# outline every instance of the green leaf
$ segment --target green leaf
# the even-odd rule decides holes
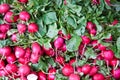
[[[86,60],[81,60],[79,59],[77,64],[80,66],[83,66],[86,62]]]
[[[56,12],[49,12],[43,15],[43,19],[44,23],[48,25],[49,24],[51,24],[57,21]]]
[[[119,52],[120,50],[120,37],[118,37],[116,43],[116,45]]]
[[[72,16],[68,16],[67,19],[67,23],[73,27],[75,30],[77,27],[77,26],[75,18],[71,17]]]
[[[82,40],[81,40],[80,36],[76,36],[74,35],[71,39],[66,42],[67,48],[68,51],[72,52],[73,51],[77,51],[80,44]]]
[[[48,26],[49,27],[48,31],[46,35],[50,38],[54,38],[57,34],[58,33],[57,24],[55,23]]]
[[[59,8],[60,8],[60,7],[62,4],[62,0],[55,0],[56,3]]]
[[[96,63],[97,65],[102,66],[104,65],[104,61],[102,60],[97,60]]]
[[[87,59],[90,58],[95,59],[96,57],[97,56],[92,48],[88,48],[85,52],[85,54],[84,54]]]
[[[5,46],[11,45],[12,43],[13,42],[9,39],[5,39],[7,40],[0,40],[0,48],[4,47]]]
[[[16,29],[9,29],[11,30],[7,31],[7,35],[10,36],[15,33],[19,31]]]
[[[82,36],[80,35],[84,34],[85,30],[85,26],[84,26],[80,24],[79,27],[80,28],[75,29],[74,32],[76,34],[79,36]]]

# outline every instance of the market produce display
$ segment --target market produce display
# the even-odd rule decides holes
[[[120,80],[120,0],[0,0],[0,80]]]

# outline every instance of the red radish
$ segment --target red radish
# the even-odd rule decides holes
[[[15,54],[11,53],[13,54],[10,54],[10,55],[6,57],[6,59],[9,64],[13,64],[16,60],[16,58]]]
[[[120,68],[113,70],[113,77],[116,79],[120,79]]]
[[[29,60],[28,59],[23,57],[22,59],[22,57],[18,59],[18,62],[22,64],[28,64]]]
[[[104,59],[108,60],[112,60],[114,56],[114,52],[111,50],[105,50],[104,52],[103,50],[103,55]]]
[[[92,3],[95,5],[99,5],[100,4],[100,0],[92,0]]]
[[[47,80],[55,80],[55,76],[56,70],[55,68],[50,68],[48,71],[49,74],[47,76]]]
[[[72,74],[69,76],[69,80],[80,80],[80,76],[77,74]]]
[[[32,53],[31,56],[30,61],[33,63],[38,63],[38,61],[40,57],[40,55]]]
[[[64,45],[60,48],[63,52],[67,51],[66,44],[63,44]]]
[[[25,33],[25,32],[27,28],[28,27],[24,24],[21,23],[17,24],[17,27],[18,31],[20,34]]]
[[[4,33],[8,33],[6,32],[10,29],[10,25],[8,24],[1,24],[0,27],[0,32]]]
[[[94,40],[91,42],[91,44],[95,50],[96,49],[98,48],[98,40]]]
[[[90,42],[90,38],[85,35],[80,37],[82,38],[82,43],[85,44],[89,44]]]
[[[102,51],[106,50],[106,46],[102,45],[103,44],[98,44],[98,49]]]
[[[97,73],[93,76],[92,80],[105,80],[105,78],[103,74],[101,73]]]
[[[93,29],[89,31],[89,32],[91,36],[95,36],[97,32],[96,29]]]
[[[117,24],[118,24],[119,21],[115,19],[112,23],[113,27],[114,26]]]
[[[11,47],[7,46],[6,46],[2,48],[0,48],[0,53],[4,56],[9,56],[11,53],[12,52]]]
[[[2,60],[0,60],[0,70],[4,68],[5,66],[5,62]]]
[[[70,58],[69,64],[72,65],[77,61],[75,60],[77,59],[73,58],[71,60]]]
[[[113,41],[111,40],[113,39],[111,35],[110,37],[105,39],[106,42]]]
[[[38,80],[46,80],[47,77],[46,74],[41,71],[39,71],[38,74]]]
[[[58,35],[63,35],[62,30],[59,30],[58,33]]]
[[[83,51],[83,49],[85,45],[82,43],[81,43],[79,47],[79,51],[78,49],[80,55],[83,55],[85,51],[85,48]]]
[[[28,26],[28,32],[31,33],[36,33],[39,29],[38,25],[35,23],[30,23]]]
[[[27,21],[30,19],[30,14],[26,11],[21,11],[19,14],[19,16],[20,20]]]
[[[21,76],[20,79],[21,80],[28,80],[25,76]]]
[[[5,13],[9,11],[10,9],[10,8],[9,4],[4,3],[0,5],[0,13]]]
[[[111,60],[110,63],[111,66],[115,67],[119,61],[117,58],[115,58]]]
[[[98,67],[96,66],[92,66],[90,71],[89,74],[91,76],[92,76],[98,72]]]
[[[65,76],[70,76],[70,74],[74,73],[74,69],[73,66],[72,66],[68,64],[67,64],[63,66],[62,70],[62,74]]]
[[[106,0],[104,1],[108,4],[107,5],[111,6],[110,0]]]
[[[55,39],[54,43],[54,47],[57,49],[60,49],[64,44],[64,39],[60,37],[56,38],[58,39]]]
[[[17,0],[21,3],[25,3],[25,4],[29,1],[27,0]]]
[[[63,65],[65,60],[63,56],[59,55],[55,58],[55,60],[56,62],[62,65]]]
[[[6,13],[4,17],[5,21],[9,22],[7,23],[17,22],[18,18],[18,15],[14,15],[14,13],[10,11]]]
[[[15,32],[13,35],[12,33],[11,39],[13,42],[17,42],[17,34]]]
[[[89,74],[90,70],[91,70],[91,66],[88,64],[86,64],[82,66],[82,71],[85,75]]]
[[[49,56],[54,56],[55,54],[55,52],[53,48],[51,48],[47,49],[43,47],[46,55]]]
[[[42,50],[40,44],[36,42],[33,42],[32,45],[32,53],[36,54],[40,54],[41,56],[42,52],[41,54]]]
[[[7,72],[12,73],[16,73],[18,70],[18,68],[16,64],[7,64],[5,68],[7,71]]]
[[[25,50],[26,50],[25,56],[24,57],[28,59],[30,59],[31,54],[31,50],[28,46]]]
[[[0,33],[0,39],[2,39],[2,40],[6,38],[6,33]]]
[[[77,72],[80,73],[82,72],[82,67],[80,66],[77,67]]]
[[[4,77],[8,75],[8,73],[4,70],[0,70],[0,77]]]
[[[64,0],[64,5],[67,5],[67,0]]]
[[[93,23],[89,21],[88,23],[87,21],[86,28],[88,30],[92,30],[94,28],[94,24]]]
[[[30,66],[26,65],[21,65],[18,70],[18,73],[22,76],[26,76],[30,73],[31,69],[30,71]]]
[[[15,54],[16,58],[24,57],[25,53],[25,49],[23,47],[17,46],[15,48]]]

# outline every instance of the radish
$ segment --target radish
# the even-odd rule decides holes
[[[85,51],[85,48],[83,51],[83,49],[85,45],[84,45],[82,42],[79,46],[78,52],[79,50],[79,55],[83,55]]]
[[[80,76],[77,74],[72,74],[69,76],[69,80],[80,80]]]
[[[27,80],[38,80],[38,76],[35,74],[30,74],[27,76]]]
[[[65,76],[70,76],[70,74],[74,73],[74,69],[73,66],[72,66],[68,64],[67,64],[63,66],[62,70],[62,74]]]
[[[4,17],[4,20],[8,22],[9,23],[17,22],[18,18],[18,15],[13,15],[15,14],[11,11],[10,11],[6,13]]]
[[[113,77],[116,79],[120,79],[120,68],[113,70]]]
[[[38,54],[32,53],[31,56],[30,61],[35,64],[36,62],[37,64],[40,57],[40,55]]]
[[[65,61],[64,57],[60,55],[59,55],[55,58],[55,62],[59,63],[59,64],[63,65]]]
[[[56,69],[54,68],[50,68],[48,71],[49,74],[47,76],[47,80],[55,80]]]
[[[14,42],[17,42],[18,41],[17,38],[17,34],[15,33],[13,34],[12,35],[10,39]]]
[[[103,55],[104,59],[108,60],[112,60],[114,56],[114,52],[111,50],[105,50],[104,52],[103,50]]]
[[[66,44],[62,44],[64,45],[59,49],[62,50],[63,52],[67,51]]]
[[[70,58],[69,64],[72,65],[77,61],[75,60],[77,59],[73,58],[71,60]]]
[[[88,30],[92,30],[94,28],[94,24],[93,23],[89,21],[88,23],[87,21],[86,28]]]
[[[16,58],[15,54],[11,53],[10,55],[6,57],[6,59],[9,64],[13,64],[16,60]]]
[[[91,42],[91,44],[95,50],[96,49],[98,48],[98,40],[94,40]]]
[[[30,18],[30,14],[26,11],[21,11],[19,14],[19,19],[23,21],[28,21]]]
[[[92,0],[92,3],[95,5],[99,5],[100,4],[100,0]]]
[[[82,66],[82,71],[85,75],[89,74],[90,70],[91,70],[91,66],[88,64],[86,64]]]
[[[21,3],[25,3],[25,4],[29,1],[27,0],[17,0]]]
[[[5,13],[9,11],[10,9],[10,8],[9,4],[4,3],[0,5],[0,13]]]
[[[98,49],[102,51],[106,50],[106,46],[102,45],[103,44],[98,44]]]
[[[8,24],[1,24],[0,27],[0,32],[4,33],[8,33],[6,32],[10,29],[10,25]]]
[[[98,67],[96,66],[92,66],[90,71],[89,74],[91,76],[92,76],[98,72]]]
[[[18,62],[22,64],[28,64],[29,60],[26,58],[22,57],[18,59]]]
[[[113,67],[115,67],[119,61],[117,58],[113,58],[115,59],[110,60],[110,65]]]
[[[40,54],[41,56],[42,52],[41,54],[42,50],[40,44],[36,42],[33,42],[32,45],[31,49],[32,47],[32,53],[36,54]]]
[[[54,43],[54,47],[57,49],[60,49],[64,44],[64,39],[60,37],[56,38],[58,39],[55,39]]]
[[[23,76],[22,77],[21,75],[20,80],[28,80],[27,77]]]
[[[28,32],[31,33],[35,33],[39,30],[39,26],[35,23],[30,23],[28,26]]]
[[[92,78],[92,80],[105,80],[105,78],[103,74],[101,73],[96,73]]]
[[[2,60],[0,60],[0,70],[4,68],[5,66],[5,62]]]
[[[82,71],[82,67],[81,66],[77,66],[77,68],[76,68],[78,73],[81,73]]]
[[[82,37],[81,35],[82,41],[82,43],[85,44],[89,44],[90,42],[90,38],[85,35],[83,35]]]
[[[89,32],[91,36],[95,36],[97,32],[96,29],[91,29]]]
[[[31,69],[30,71],[30,66],[26,65],[21,65],[18,70],[18,74],[20,74],[22,76],[26,76],[30,73]]]
[[[8,74],[6,71],[2,70],[0,70],[0,77],[4,77],[9,75]]]
[[[25,32],[27,28],[28,27],[24,24],[21,23],[17,24],[17,27],[18,31],[20,34],[25,33]]]
[[[4,56],[9,56],[11,53],[12,52],[11,47],[7,46],[6,46],[2,48],[0,48],[0,54],[2,54]]]
[[[46,74],[41,71],[39,71],[38,74],[38,80],[46,80],[47,77]]]
[[[25,56],[24,57],[28,59],[30,59],[31,54],[31,50],[28,46],[25,50],[26,50]]]
[[[105,39],[105,42],[109,42],[113,40],[112,35],[110,37]]]
[[[112,23],[113,27],[114,26],[117,24],[118,24],[119,21],[115,19]]]
[[[7,64],[5,68],[7,71],[7,72],[12,73],[16,73],[18,70],[18,68],[16,64]]]
[[[24,57],[25,53],[25,49],[23,47],[17,46],[15,48],[15,54],[16,58]]]
[[[2,40],[6,38],[6,33],[0,33],[0,39],[2,39]]]
[[[45,54],[48,56],[54,56],[55,54],[55,52],[53,48],[49,48],[49,49],[44,48]]]

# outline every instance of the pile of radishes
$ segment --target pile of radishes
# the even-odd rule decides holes
[[[59,30],[56,38],[51,41],[51,47],[47,48],[43,45],[40,45],[40,43],[36,41],[32,41],[27,47],[24,47],[24,45],[10,46],[8,45],[1,48],[0,49],[0,77],[8,77],[9,80],[14,80],[18,79],[23,80],[57,80],[56,76],[57,74],[61,74],[68,80],[83,80],[88,75],[90,80],[112,80],[109,78],[113,77],[116,80],[120,80],[120,59],[116,58],[114,53],[109,47],[105,46],[98,41],[100,40],[93,39],[90,37],[95,37],[97,34],[97,29],[96,24],[90,21],[89,20],[86,24],[86,31],[88,35],[84,35],[80,36],[80,37],[82,41],[78,48],[78,50],[74,54],[77,56],[71,57],[69,61],[66,61],[66,57],[67,49],[66,41],[70,40],[73,36],[70,33],[66,34],[63,33],[62,30]],[[2,3],[4,4],[0,4],[0,15],[2,15],[2,24],[0,24],[0,40],[4,40],[8,38],[10,38],[14,45],[16,43],[21,39],[17,37],[19,36],[17,35],[24,35],[29,34],[33,36],[39,30],[39,26],[34,22],[30,22],[31,16],[31,14],[27,11],[23,10],[18,13],[17,14],[13,11],[14,7],[6,3]],[[49,64],[48,70],[47,72],[41,71],[43,70],[35,71],[33,70],[31,65],[34,64],[38,64],[39,60],[44,56],[47,57],[45,56],[52,58],[57,65],[58,66],[53,66]],[[85,64],[81,66],[80,67],[78,61],[86,59],[85,53],[86,53],[88,47],[93,49],[95,55],[97,56],[94,58],[88,58]],[[101,60],[105,62],[105,67],[106,65],[108,69],[109,68],[110,73],[108,75],[104,75],[100,70],[101,65],[100,67],[96,62],[97,60]],[[17,2],[20,4],[25,5],[28,3],[28,0],[18,0]],[[112,41],[112,35],[108,38],[104,39],[105,40],[103,41],[108,43]],[[11,34],[9,34],[11,29],[17,29],[17,31],[16,31]],[[118,22],[116,19],[112,24],[112,25],[116,25]],[[92,0],[95,4],[97,3],[98,4],[100,2],[94,2],[98,0]],[[64,2],[65,6],[66,4],[66,0]]]

